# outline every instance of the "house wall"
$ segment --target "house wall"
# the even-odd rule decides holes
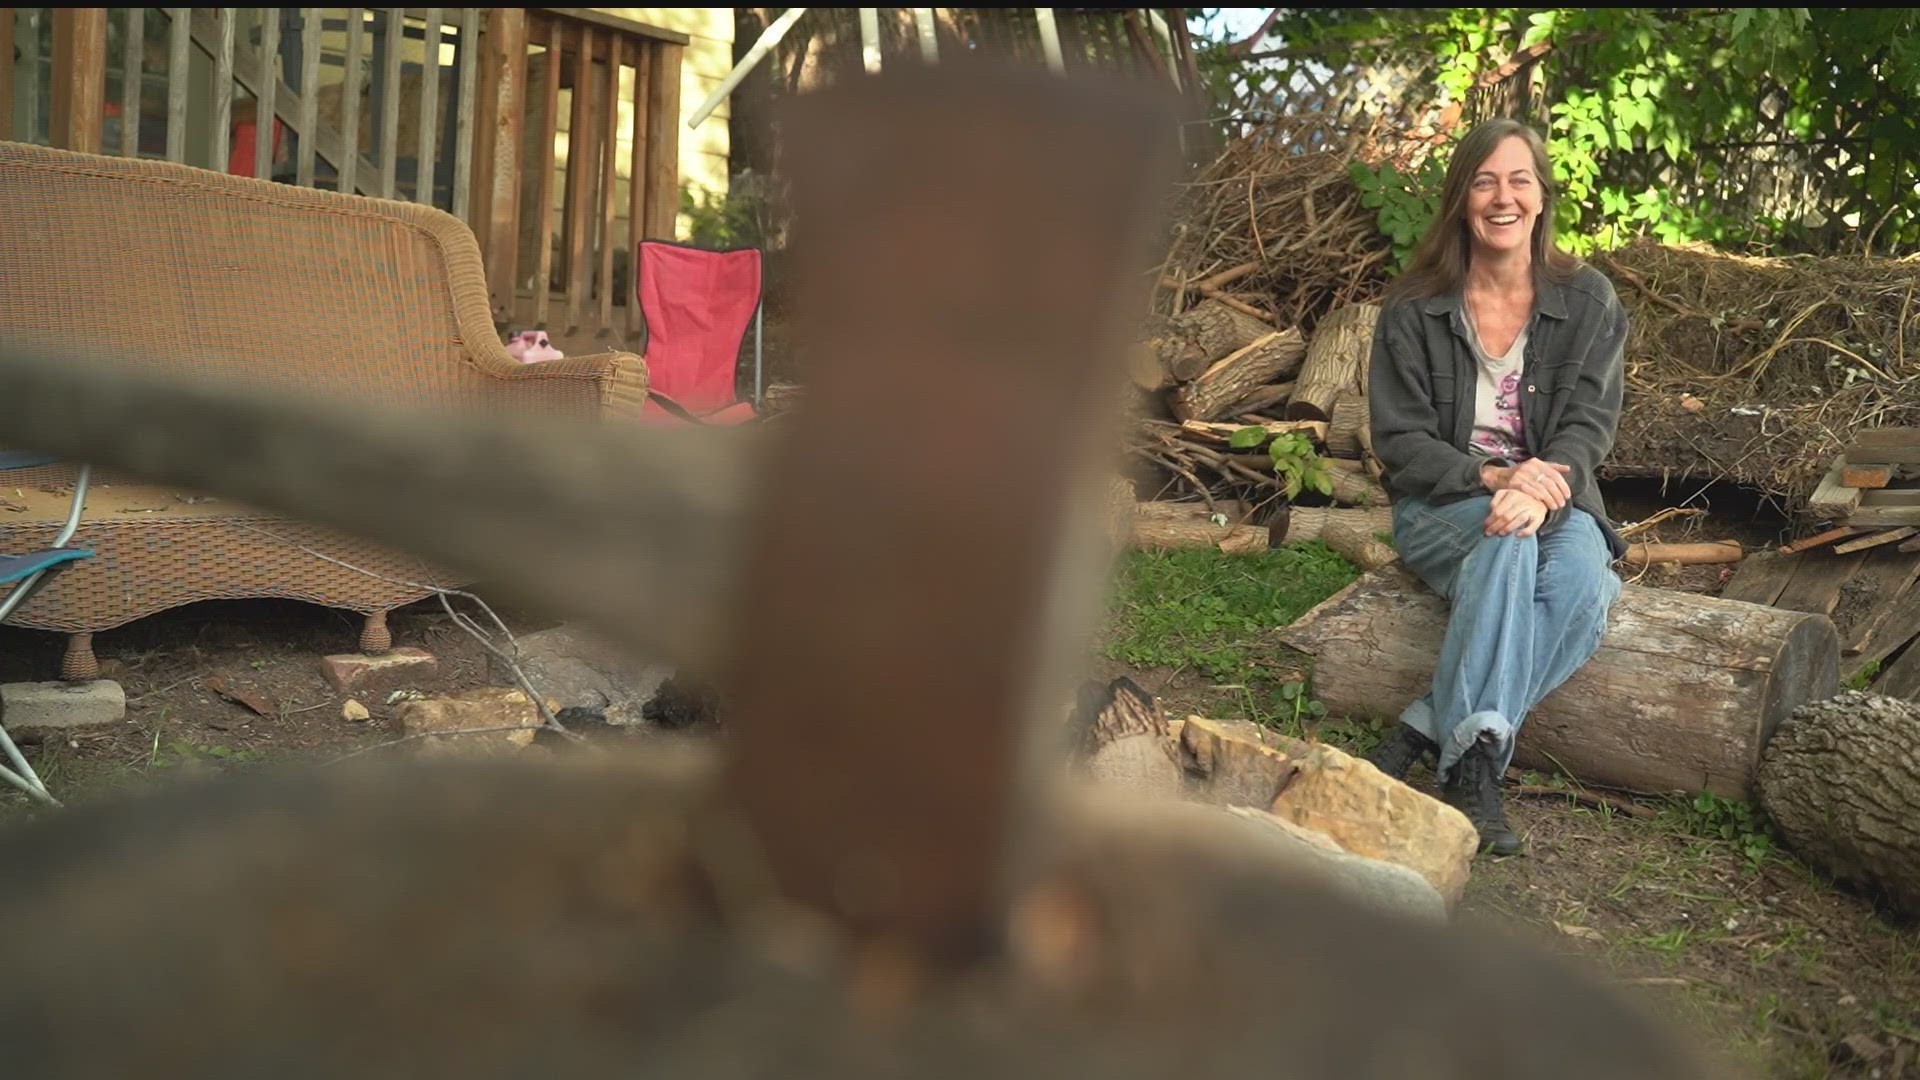
[[[681,79],[680,178],[693,188],[697,199],[705,192],[717,197],[726,193],[728,181],[730,101],[724,101],[695,131],[685,128],[685,121],[723,80],[733,66],[734,17],[732,8],[623,8],[601,7],[593,10],[685,34],[691,39],[685,51]],[[691,225],[683,213],[678,224],[678,235],[685,238]]]

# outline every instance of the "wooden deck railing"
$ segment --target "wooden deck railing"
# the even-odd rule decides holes
[[[294,184],[434,205],[469,222],[486,259],[496,320],[630,340],[640,327],[628,266],[640,238],[671,237],[678,208],[678,77],[686,36],[583,9],[19,8],[0,16],[7,48],[0,48],[0,137],[92,152],[163,159]]]

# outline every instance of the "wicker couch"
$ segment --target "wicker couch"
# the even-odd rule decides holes
[[[317,390],[391,403],[520,409],[574,416],[637,412],[648,390],[642,358],[618,351],[523,366],[506,352],[492,322],[480,254],[470,229],[449,214],[417,205],[310,190],[163,163],[72,153],[0,141],[0,330],[16,342],[112,352],[176,374],[235,373],[293,394]],[[374,654],[390,647],[386,613],[454,582],[411,556],[277,515],[96,470],[75,545],[97,553],[68,567],[17,610],[7,622],[70,635],[61,677],[80,680],[97,675],[91,636],[165,609],[207,599],[281,597],[350,610],[366,616],[359,647]],[[0,553],[33,551],[52,542],[67,514],[75,469],[57,466],[0,474]]]

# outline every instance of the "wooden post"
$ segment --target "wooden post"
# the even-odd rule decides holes
[[[380,53],[381,71],[375,93],[378,104],[381,179],[380,198],[396,199],[399,111],[401,96],[401,66],[405,37],[405,8],[390,8],[385,10],[381,36],[376,41],[376,51]]]
[[[526,95],[528,33],[525,8],[490,8],[480,44],[472,190],[473,229],[484,250],[491,306],[496,322],[508,322],[512,316],[516,294],[522,138]]]
[[[146,8],[127,8],[122,56],[123,84],[121,139],[117,152],[124,157],[138,157],[144,68]],[[10,47],[5,52],[11,54]]]
[[[631,143],[629,205],[629,275],[627,293],[624,299],[627,306],[626,328],[630,338],[636,340],[641,330],[642,314],[638,291],[642,242],[645,238],[650,202],[648,155],[650,132],[651,73],[656,46],[644,39],[631,42],[634,54],[634,125]]]
[[[454,161],[451,192],[451,210],[454,215],[469,222],[473,203],[470,197],[472,180],[475,107],[474,90],[480,54],[479,34],[480,16],[475,8],[460,9],[458,26],[459,42],[456,60],[458,66],[454,124]]]
[[[365,8],[349,8],[341,103],[340,129],[342,133],[342,160],[336,164],[337,174],[336,191],[350,194],[354,192],[360,153],[360,128],[361,74],[365,52]]]
[[[234,81],[235,9],[220,8],[216,9],[217,30],[217,49],[215,57],[214,91],[214,116],[209,135],[211,169],[217,172],[228,172],[231,144],[231,122]]]
[[[301,125],[295,182],[298,186],[312,188],[315,184],[317,139],[322,8],[303,8],[301,14],[301,69],[299,82]],[[346,146],[346,156],[357,156],[357,147]]]
[[[650,237],[672,240],[676,238],[679,207],[678,163],[681,71],[685,47],[663,42],[655,49],[653,70],[650,74],[648,137],[648,193],[651,204],[647,230]]]
[[[13,125],[14,111],[15,61],[14,56],[17,36],[16,9],[9,8],[0,17],[0,30],[5,31],[0,36],[0,140],[15,140]]]
[[[107,29],[107,8],[54,8],[53,13],[53,72],[51,104],[51,141],[55,147],[89,153],[100,153],[102,146]]]
[[[592,192],[595,139],[592,58],[600,33],[596,28],[582,23],[579,30],[570,118],[566,205],[563,251],[566,255],[566,327],[574,331],[581,325],[583,303],[590,272],[587,251],[592,220],[590,197]]]
[[[186,118],[188,108],[191,22],[189,8],[166,8],[169,19],[169,42],[166,161],[182,163],[186,160]]]
[[[617,180],[621,59],[622,41],[617,33],[602,36],[606,46],[607,75],[603,134],[604,144],[599,200],[601,211],[597,239],[599,250],[599,334],[609,333],[613,327],[613,260],[617,219]]]
[[[276,62],[279,56],[281,27],[279,8],[260,9],[262,42],[259,58],[260,66],[255,94],[255,115],[253,159],[253,177],[272,181],[274,134],[276,128],[275,99],[278,80]]]
[[[536,205],[538,232],[535,246],[537,267],[534,285],[534,318],[537,326],[546,326],[549,312],[552,276],[553,186],[555,181],[558,101],[565,34],[558,21],[548,21],[545,26],[547,39],[546,66],[543,79],[540,154],[536,179]]]
[[[440,75],[440,46],[442,34],[442,8],[424,8],[424,23],[419,128],[413,201],[421,205],[434,206]]]

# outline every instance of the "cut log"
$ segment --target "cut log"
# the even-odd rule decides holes
[[[1336,503],[1347,506],[1368,507],[1389,505],[1389,496],[1384,486],[1375,479],[1362,462],[1328,457],[1325,461],[1334,482],[1334,489],[1331,496]]]
[[[1334,402],[1330,415],[1326,446],[1329,453],[1335,456],[1352,459],[1360,459],[1370,446],[1370,414],[1367,398],[1362,394],[1343,395]]]
[[[1230,516],[1228,525],[1217,525],[1210,520],[1205,505],[1192,503],[1170,504],[1185,508],[1182,512],[1165,509],[1163,504],[1142,503],[1136,512],[1131,535],[1132,546],[1140,550],[1161,550],[1214,548],[1225,554],[1247,554],[1266,550],[1270,547],[1269,530],[1260,526],[1242,523],[1242,516]]]
[[[1196,379],[1183,385],[1174,393],[1173,406],[1176,417],[1182,419],[1211,420],[1224,414],[1228,408],[1260,386],[1290,376],[1296,372],[1305,353],[1304,339],[1296,328],[1272,332],[1217,361]]]
[[[1324,423],[1312,421],[1280,421],[1257,424],[1225,423],[1196,420],[1185,420],[1180,423],[1180,434],[1184,437],[1191,437],[1198,441],[1223,446],[1228,445],[1234,432],[1245,426],[1259,426],[1265,429],[1269,435],[1278,435],[1292,432],[1306,432],[1317,442],[1325,442],[1328,436],[1328,428]]]
[[[1268,525],[1275,535],[1273,546],[1322,540],[1327,526],[1332,523],[1342,523],[1366,536],[1391,535],[1393,528],[1391,508],[1385,506],[1370,508],[1329,508],[1284,506],[1276,513]]]
[[[1208,366],[1248,346],[1274,332],[1272,326],[1215,299],[1207,299],[1172,320],[1186,338],[1193,342],[1201,357],[1197,370],[1179,377],[1184,381],[1197,377]]]
[[[1377,305],[1361,303],[1336,309],[1318,323],[1302,364],[1296,388],[1285,415],[1291,419],[1314,419],[1331,421],[1334,404],[1342,395],[1364,396],[1365,373],[1372,346],[1373,334],[1380,310]]]
[[[1125,356],[1128,378],[1134,386],[1147,393],[1155,393],[1173,385],[1175,381],[1155,346],[1145,341],[1128,345]]]
[[[1375,538],[1373,534],[1363,533],[1351,523],[1334,521],[1323,526],[1321,538],[1327,546],[1344,557],[1364,571],[1370,571],[1397,561],[1397,552],[1389,545]]]
[[[1823,616],[1628,584],[1613,611],[1599,650],[1571,679],[1540,702],[1525,721],[1514,758],[1521,767],[1564,771],[1590,784],[1648,793],[1707,791],[1725,798],[1751,800],[1761,752],[1774,729],[1799,705],[1832,696],[1839,687],[1839,640],[1832,621]],[[1315,657],[1314,691],[1334,715],[1393,717],[1430,689],[1449,606],[1402,567],[1391,566],[1370,572],[1309,612],[1281,634],[1282,642]]]
[[[1920,749],[1920,705],[1875,694],[1850,692],[1796,710],[1782,725],[1764,753],[1757,783],[1763,808],[1792,852],[1844,883],[1880,893],[1898,910],[1920,915]]]
[[[1215,499],[1213,504],[1214,510],[1210,512],[1206,503],[1163,500],[1143,501],[1135,503],[1132,509],[1135,520],[1143,518],[1165,521],[1206,521],[1213,511],[1226,515],[1230,523],[1241,523],[1248,519],[1251,509],[1244,501],[1236,499]]]
[[[1156,357],[1171,381],[1183,381],[1194,377],[1206,369],[1209,361],[1201,344],[1196,341],[1190,328],[1178,320],[1152,314],[1144,321],[1142,342]]]
[[[1272,405],[1285,402],[1292,393],[1296,384],[1292,382],[1282,382],[1257,388],[1238,401],[1234,402],[1222,415],[1228,417],[1239,417],[1249,413],[1258,412]]]
[[[1671,544],[1654,542],[1643,542],[1631,544],[1623,560],[1630,565],[1641,566],[1657,563],[1673,563],[1683,565],[1692,565],[1740,562],[1743,556],[1743,550],[1739,542],[1720,542]]]

